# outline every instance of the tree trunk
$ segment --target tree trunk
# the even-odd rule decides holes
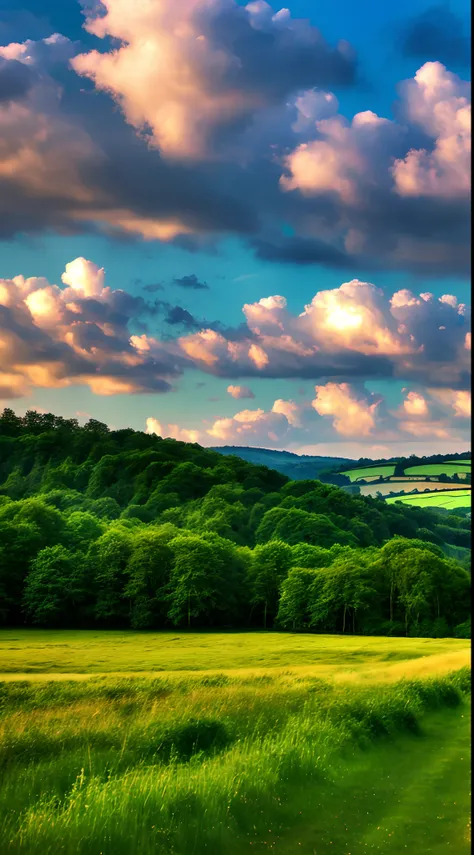
[[[343,633],[345,633],[346,615],[346,605],[344,605],[343,620]]]
[[[264,606],[264,629],[266,629],[267,625],[267,601],[265,601]]]
[[[356,613],[356,609],[354,609],[353,612],[353,634],[355,634],[355,629]]]

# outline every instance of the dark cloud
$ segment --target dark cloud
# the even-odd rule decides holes
[[[258,258],[266,260],[305,265],[310,264],[324,264],[331,267],[346,268],[354,265],[354,260],[342,250],[316,239],[280,236],[272,240],[256,238],[250,242]]]
[[[404,56],[425,61],[440,61],[453,67],[469,67],[471,50],[470,39],[465,30],[465,22],[452,11],[448,4],[439,4],[431,7],[409,21],[400,34],[399,39],[400,48]]]
[[[200,323],[189,311],[178,306],[172,306],[169,310],[165,318],[165,322],[170,325],[181,325],[189,329],[196,329],[201,327]]]
[[[163,285],[159,283],[151,283],[143,286],[143,290],[150,293],[155,293],[159,291],[163,290]]]
[[[191,274],[182,277],[173,279],[173,284],[180,286],[180,287],[197,290],[209,289],[207,283],[200,281],[195,274]]]
[[[36,74],[27,66],[22,63],[15,60],[6,60],[0,56],[0,103],[16,100],[22,100],[27,94],[31,88],[36,78]]]

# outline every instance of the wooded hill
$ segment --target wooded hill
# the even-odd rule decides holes
[[[470,538],[467,519],[408,507],[389,505],[377,499],[353,496],[336,487],[312,480],[292,481],[276,471],[197,446],[128,430],[113,431],[93,419],[81,428],[76,421],[29,411],[23,419],[7,408],[0,417],[0,618],[8,625],[83,626],[154,628],[169,626],[260,626],[374,634],[459,635],[468,634],[470,572],[466,563],[451,558],[453,549],[469,547]]]

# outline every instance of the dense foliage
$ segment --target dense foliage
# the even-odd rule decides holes
[[[439,636],[468,632],[470,574],[465,560],[452,557],[466,554],[470,542],[466,519],[361,497],[313,480],[291,481],[278,472],[192,445],[128,430],[113,431],[92,419],[82,428],[76,421],[29,411],[23,419],[6,409],[0,417],[0,620],[14,626],[25,622],[45,626],[108,626],[146,628],[170,626],[271,626],[322,631]]]

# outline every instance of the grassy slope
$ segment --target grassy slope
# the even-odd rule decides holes
[[[468,664],[470,642],[462,639],[432,639],[303,634],[268,632],[204,632],[200,633],[66,630],[2,629],[0,633],[0,673],[14,676],[47,674],[51,677],[78,674],[150,672],[228,672],[250,673],[279,669],[331,676],[338,672],[348,674],[383,671],[411,660],[415,673],[420,664],[446,662],[449,669]]]
[[[468,855],[470,851],[470,789],[469,785],[470,743],[470,716],[468,706],[455,710],[445,710],[427,717],[422,740],[409,736],[397,739],[396,744],[379,745],[375,751],[362,754],[356,751],[347,762],[338,764],[333,770],[334,786],[326,789],[298,795],[288,807],[288,813],[301,818],[297,824],[289,821],[286,826],[278,830],[280,839],[274,849],[284,855],[293,855],[297,851],[304,855],[361,855],[367,851],[389,855],[420,853]],[[268,847],[260,845],[255,846],[255,851],[265,851]]]
[[[195,683],[192,678],[175,688],[163,681],[109,681],[101,686],[87,683],[3,687],[0,723],[0,852],[52,855],[59,851],[69,855],[206,855],[240,855],[248,851],[274,849],[286,855],[295,853],[353,855],[368,851],[457,853],[463,855],[462,838],[466,826],[469,783],[464,724],[465,705],[460,705],[452,677],[433,683],[346,688],[317,681],[288,679]],[[214,739],[224,727],[224,741],[208,743],[203,754],[191,758],[189,735],[198,720],[209,725]],[[163,750],[171,736],[179,750],[175,761],[170,764]],[[423,738],[420,728],[427,721],[429,730]]]

